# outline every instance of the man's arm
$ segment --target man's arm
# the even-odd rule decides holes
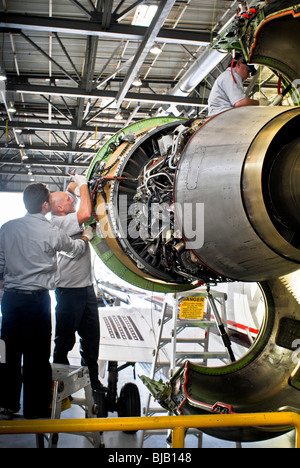
[[[242,80],[238,73],[234,70],[234,76],[227,77],[229,76],[224,73],[224,78],[221,82],[222,88],[225,94],[228,98],[232,106],[232,107],[236,108],[250,106],[259,106],[259,101],[251,99],[247,97],[245,92]]]
[[[80,256],[84,253],[86,248],[86,244],[88,244],[90,240],[92,240],[94,236],[92,228],[90,226],[84,230],[80,239],[74,240],[66,234],[60,229],[56,227],[53,228],[59,231],[59,236],[58,242],[56,250],[66,255],[71,258],[76,258],[74,257]]]
[[[86,222],[90,219],[92,212],[92,205],[90,197],[89,190],[87,184],[87,179],[83,176],[73,175],[74,181],[69,184],[67,188],[67,191],[75,195],[79,187],[80,195],[80,205],[77,214],[78,221],[80,225]]]
[[[258,100],[254,100],[247,97],[237,102],[234,106],[236,108],[240,107],[253,106],[259,106],[260,104]]]

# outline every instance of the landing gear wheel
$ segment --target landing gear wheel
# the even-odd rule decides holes
[[[122,387],[118,401],[118,413],[119,417],[139,417],[141,413],[141,407],[140,396],[138,388],[134,383],[127,383]],[[134,434],[138,431],[123,431],[126,433],[130,434]]]

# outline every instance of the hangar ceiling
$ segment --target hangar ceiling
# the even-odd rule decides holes
[[[177,115],[183,117],[205,116],[209,92],[216,77],[228,66],[230,58],[227,54],[210,50],[209,45],[216,35],[236,13],[239,2],[223,0],[42,0],[0,0],[0,74],[6,75],[6,80],[0,81],[0,191],[21,191],[32,181],[47,183],[51,191],[65,189],[68,172],[84,173],[99,149],[110,136],[130,123],[156,115]],[[263,90],[266,95],[274,94],[278,81],[266,70],[261,70],[261,78],[265,84]]]

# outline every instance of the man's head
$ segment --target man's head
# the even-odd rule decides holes
[[[237,57],[235,61],[234,62],[234,67],[236,71],[242,79],[242,81],[246,81],[250,76],[254,76],[256,72],[255,66],[247,64],[246,60],[242,57]]]
[[[68,193],[64,192],[54,192],[52,193],[51,204],[51,212],[53,215],[60,216],[64,216],[68,214],[76,212],[75,201]]]
[[[42,214],[46,214],[50,212],[51,206],[51,195],[46,185],[40,183],[31,184],[27,186],[23,193],[23,200],[25,207],[30,214],[36,214],[40,213]]]

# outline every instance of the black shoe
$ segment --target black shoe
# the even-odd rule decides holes
[[[103,385],[100,381],[99,383],[94,389],[93,387],[93,392],[106,393],[110,392],[109,391],[109,388],[104,386]]]
[[[16,411],[8,409],[3,409],[0,413],[0,420],[11,420],[15,417]]]

